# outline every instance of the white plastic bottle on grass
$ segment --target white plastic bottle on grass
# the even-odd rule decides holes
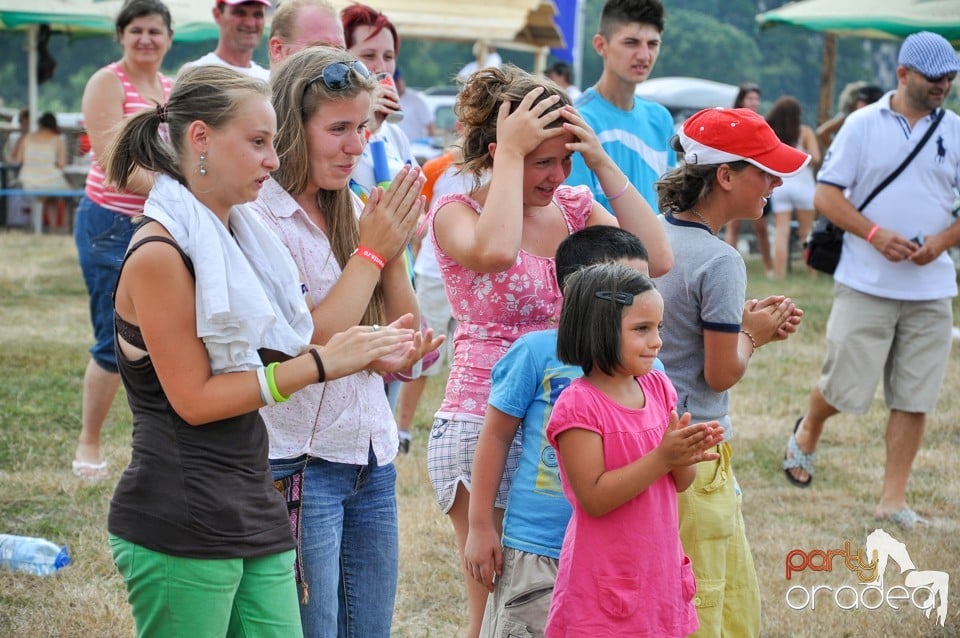
[[[38,575],[47,575],[55,573],[70,564],[70,559],[67,548],[59,546],[45,539],[5,534],[0,534],[0,568],[8,571],[28,573]]]

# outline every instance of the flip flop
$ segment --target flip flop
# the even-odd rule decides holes
[[[813,466],[816,454],[815,452],[805,453],[800,449],[795,436],[798,429],[804,418],[803,415],[797,419],[793,432],[788,440],[787,449],[784,455],[782,468],[787,479],[795,487],[806,488],[812,483],[814,471]],[[809,477],[806,481],[802,481],[796,478],[789,470],[799,468],[807,472]]]
[[[103,461],[99,463],[90,463],[77,460],[72,460],[72,472],[75,477],[85,480],[92,481],[98,481],[107,479],[110,475],[108,468],[107,462]]]
[[[919,525],[928,525],[929,521],[918,514],[908,507],[896,511],[882,515],[875,516],[875,520],[882,522],[887,521],[892,522],[904,529],[911,529]]]

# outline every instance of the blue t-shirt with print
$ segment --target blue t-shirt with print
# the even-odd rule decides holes
[[[489,404],[505,414],[521,419],[521,455],[511,485],[503,526],[503,545],[517,550],[558,559],[566,527],[572,512],[561,486],[557,454],[547,440],[546,427],[556,400],[573,380],[582,376],[582,368],[562,363],[556,356],[557,329],[550,329],[526,334],[517,340],[493,368]],[[655,369],[664,370],[658,358]]]
[[[658,200],[654,184],[662,175],[676,166],[676,154],[670,147],[670,140],[674,134],[674,123],[669,111],[661,105],[635,96],[632,111],[623,111],[604,99],[592,86],[580,96],[575,105],[579,112],[596,133],[605,151],[621,169],[655,211],[659,211]],[[595,200],[608,210],[612,209],[596,177],[587,167],[581,155],[574,153],[571,173],[566,182],[570,185],[587,185],[592,192]]]

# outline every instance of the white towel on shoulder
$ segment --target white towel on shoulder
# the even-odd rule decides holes
[[[305,301],[301,278],[286,248],[255,212],[243,205],[233,206],[229,220],[230,230],[183,185],[169,176],[159,175],[144,206],[144,214],[162,224],[193,262],[196,275],[196,299],[197,333],[207,347],[213,374],[254,369],[262,365],[257,349],[265,347],[294,356],[306,350],[313,332],[313,321]]]

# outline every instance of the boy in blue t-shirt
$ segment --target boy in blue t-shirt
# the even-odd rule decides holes
[[[677,158],[669,143],[675,132],[673,118],[664,106],[635,96],[636,86],[647,80],[660,55],[664,25],[664,9],[661,0],[607,0],[602,8],[598,29],[592,40],[593,47],[603,61],[603,70],[596,84],[586,90],[575,102],[577,110],[595,132],[605,151],[633,184],[654,210],[658,210],[658,199],[654,183],[665,173],[675,167]],[[610,197],[617,198],[615,193],[604,193],[595,174],[589,170],[580,152],[572,157],[572,168],[566,184],[588,186],[599,204],[612,211]]]
[[[505,629],[515,627],[542,636],[550,605],[564,533],[572,510],[561,489],[557,456],[544,434],[554,402],[571,381],[582,376],[581,368],[562,363],[556,356],[556,329],[533,332],[518,339],[493,369],[488,407],[475,454],[472,479],[468,534],[464,555],[467,571],[493,593],[487,603],[480,636],[508,635]],[[647,275],[649,257],[641,241],[633,234],[613,226],[591,226],[569,236],[558,248],[555,263],[561,291],[567,276],[580,268],[597,263],[621,261]],[[493,504],[507,458],[507,451],[519,427],[521,435],[522,448],[502,522]],[[520,599],[525,602],[521,605],[506,603]]]

